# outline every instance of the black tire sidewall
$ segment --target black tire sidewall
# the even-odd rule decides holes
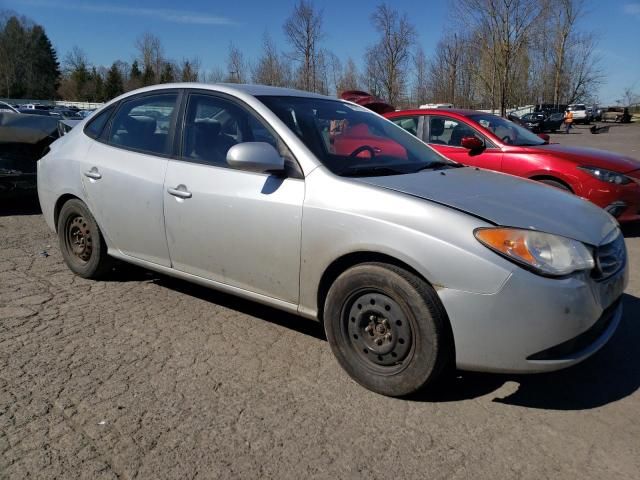
[[[333,352],[340,364],[354,380],[370,390],[389,396],[405,396],[418,390],[436,378],[439,372],[443,347],[441,307],[434,304],[434,299],[424,293],[424,289],[431,288],[425,283],[408,273],[402,272],[377,264],[364,264],[352,268],[340,275],[330,289],[325,304],[324,321],[327,337]],[[357,291],[373,290],[385,294],[398,303],[412,327],[412,344],[406,367],[395,373],[381,374],[366,366],[366,362],[355,350],[349,338],[345,338],[343,324],[343,311],[346,303]]]
[[[58,220],[57,226],[60,249],[64,260],[68,267],[76,274],[84,278],[92,278],[98,276],[104,272],[106,252],[106,247],[99,228],[94,218],[84,203],[77,199],[73,199],[66,202],[61,209]],[[66,230],[69,218],[77,215],[82,216],[87,223],[93,239],[91,256],[87,262],[81,262],[69,249],[65,238],[67,234]]]

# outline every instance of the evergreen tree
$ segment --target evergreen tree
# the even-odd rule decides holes
[[[155,82],[155,73],[153,69],[150,65],[146,65],[144,69],[142,76],[142,85],[144,86],[153,85]]]
[[[118,67],[116,63],[114,62],[108,72],[104,86],[103,93],[103,100],[107,101],[118,96],[124,92],[124,88],[122,76]]]
[[[168,62],[166,62],[160,77],[160,83],[171,83],[175,81],[175,72],[172,63]]]
[[[59,84],[60,74],[59,63],[57,59],[57,55],[52,45],[43,28],[36,24],[31,31],[30,37],[28,58],[31,64],[30,75],[24,80],[27,82],[26,89],[28,98],[41,99],[50,99],[54,98]]]
[[[129,76],[129,80],[127,86],[127,90],[132,90],[141,87],[143,83],[142,80],[142,73],[139,67],[139,64],[137,60],[134,60],[131,66]]]

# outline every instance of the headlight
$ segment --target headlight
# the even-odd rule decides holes
[[[484,245],[511,260],[544,275],[557,276],[567,275],[575,271],[593,269],[595,264],[591,251],[582,243],[565,237],[529,230],[497,227],[499,228],[479,228],[474,231],[475,237]]]
[[[628,177],[622,174],[612,171],[596,167],[590,166],[579,166],[578,168],[586,172],[596,178],[604,182],[616,184],[626,184],[631,183],[632,180]]]

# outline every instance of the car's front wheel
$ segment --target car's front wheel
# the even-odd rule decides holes
[[[446,314],[433,288],[421,279],[409,272],[396,266],[378,263],[367,263],[350,268],[339,276],[330,288],[325,302],[324,323],[328,340],[339,363],[353,379],[370,390],[389,396],[402,396],[410,394],[433,382],[443,370],[454,362],[453,347]]]
[[[66,264],[74,273],[84,278],[98,278],[109,272],[113,265],[113,259],[107,255],[107,247],[96,221],[84,203],[77,199],[71,199],[65,203],[61,209],[58,219],[57,229],[62,256]]]

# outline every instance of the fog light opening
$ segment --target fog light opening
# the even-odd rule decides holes
[[[627,206],[625,202],[620,201],[616,201],[607,206],[605,209],[608,213],[617,218],[618,217],[623,213]]]

